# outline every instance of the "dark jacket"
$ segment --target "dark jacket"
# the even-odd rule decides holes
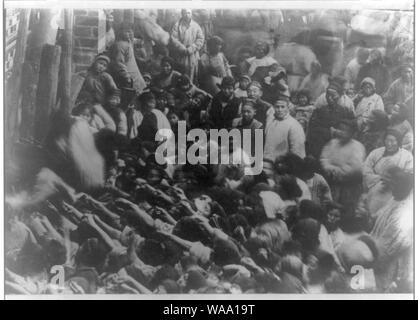
[[[213,99],[211,107],[209,111],[209,117],[210,121],[214,128],[219,129],[225,128],[228,129],[232,127],[232,123],[233,119],[237,118],[239,110],[240,103],[240,99],[233,96],[227,101],[225,106],[223,108],[222,104],[225,103],[225,98],[222,92],[218,92]]]
[[[307,139],[307,144],[308,154],[312,155],[318,159],[325,144],[331,140],[331,135],[330,128],[332,127],[336,128],[337,124],[344,119],[354,119],[354,115],[353,112],[346,108],[339,105],[335,107],[331,107],[327,105],[314,110],[308,126]]]

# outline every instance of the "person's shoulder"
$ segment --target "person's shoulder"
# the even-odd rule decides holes
[[[107,80],[113,80],[113,77],[107,72],[105,71],[101,73],[101,78]]]
[[[274,64],[278,64],[277,60],[275,59],[271,56],[266,56],[265,58],[267,63],[271,65]]]
[[[254,128],[255,129],[259,129],[263,127],[263,124],[259,121],[255,119],[253,119],[252,125]]]
[[[256,59],[255,55],[254,57],[247,58],[246,61],[247,62],[251,64],[252,62],[256,60]]]
[[[200,25],[195,21],[193,20],[191,20],[190,26],[194,28],[201,29]]]
[[[403,148],[399,148],[399,153],[400,151],[401,155],[409,158],[413,158],[413,156],[411,152]]]
[[[364,147],[363,143],[362,143],[359,141],[355,139],[352,139],[352,144],[357,150],[365,152],[363,151],[365,151],[365,147]]]
[[[379,147],[371,151],[368,157],[370,157],[370,158],[378,156],[383,155],[383,154],[385,151],[385,147],[383,146],[384,147]]]

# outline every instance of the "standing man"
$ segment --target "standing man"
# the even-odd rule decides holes
[[[264,157],[273,161],[278,157],[290,152],[295,154],[302,158],[305,158],[305,136],[304,131],[300,123],[289,114],[289,99],[285,97],[281,97],[274,105],[274,116],[268,118],[265,130],[265,136]]]
[[[182,17],[174,26],[171,32],[171,38],[172,44],[176,51],[175,55],[177,61],[184,67],[185,73],[188,76],[192,83],[197,79],[198,64],[199,58],[199,50],[204,46],[204,36],[201,27],[196,22],[192,20],[192,10],[188,9],[182,9],[181,13]]]

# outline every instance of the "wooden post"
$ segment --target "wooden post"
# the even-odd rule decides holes
[[[36,101],[35,124],[35,139],[42,143],[48,130],[51,112],[55,111],[57,92],[59,70],[60,64],[61,50],[61,46],[46,44],[43,49],[41,59],[38,84]]]
[[[20,131],[20,136],[24,138],[30,139],[34,137],[34,130],[36,103],[37,86],[39,78],[40,63],[43,46],[47,43],[55,44],[56,32],[51,24],[54,14],[53,9],[32,9],[33,23],[29,26],[31,31],[28,37],[26,53],[26,57],[23,68],[22,77],[22,109]]]
[[[18,136],[19,114],[21,101],[21,94],[22,72],[26,49],[29,19],[30,9],[21,9],[19,15],[19,21],[17,38],[16,49],[11,77],[7,83],[6,88],[6,97],[5,124],[6,128],[5,133],[5,142],[6,150],[10,152],[13,148],[13,145]],[[5,152],[5,154],[10,154],[12,153]]]
[[[72,68],[73,39],[73,9],[65,9],[64,14],[64,33],[62,45],[61,63],[60,74],[60,90],[59,94],[60,104],[60,109],[65,112],[69,114],[73,106],[73,102],[75,102],[71,100],[71,90]]]

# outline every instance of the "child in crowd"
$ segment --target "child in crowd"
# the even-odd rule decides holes
[[[242,75],[241,77],[240,75],[236,88],[234,92],[235,97],[238,98],[247,98],[248,95],[247,94],[248,87],[251,82],[251,78],[250,77],[246,75]]]
[[[302,90],[297,93],[297,103],[295,107],[295,119],[299,121],[300,122],[306,134],[307,131],[307,126],[313,113],[314,107],[310,100],[309,90]]]

